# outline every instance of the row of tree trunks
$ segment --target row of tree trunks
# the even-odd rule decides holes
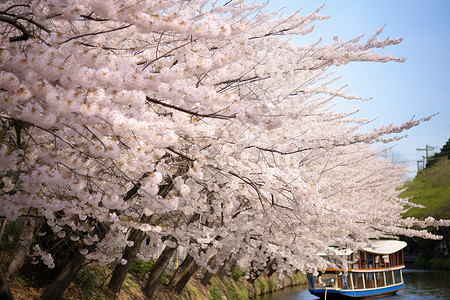
[[[205,286],[208,284],[211,279],[215,274],[216,273],[209,272],[207,269],[201,281],[201,283]],[[213,267],[216,265],[216,255],[215,255],[209,260],[208,265],[208,266],[212,268]]]
[[[118,293],[120,290],[127,274],[130,266],[132,265],[135,260],[137,254],[142,243],[146,236],[144,232],[134,229],[132,229],[130,236],[128,240],[134,242],[133,246],[129,247],[127,246],[124,251],[122,255],[123,259],[127,260],[127,264],[117,264],[114,270],[112,275],[108,286],[114,293]]]
[[[191,277],[196,273],[199,268],[199,266],[194,260],[188,267],[185,273],[179,280],[179,281],[174,284],[173,290],[178,293],[181,293],[184,288],[188,282]]]
[[[122,258],[127,260],[126,265],[118,264],[114,270],[108,286],[114,293],[118,293],[122,286],[129,269],[131,265],[135,260],[136,256],[139,251],[140,246],[145,238],[146,238],[146,234],[136,229],[132,229],[128,241],[133,241],[133,246],[125,248]],[[165,198],[172,189],[174,185],[172,179],[168,178],[168,183],[163,185],[159,188],[158,195]],[[149,216],[142,218],[141,223],[147,223],[151,221],[152,216]]]
[[[144,293],[150,298],[152,297],[158,285],[159,281],[171,259],[173,255],[178,247],[173,248],[165,247],[163,251],[157,260],[148,280],[146,285],[144,289]],[[199,220],[200,216],[198,213],[194,213],[190,218],[186,224],[191,224]],[[171,237],[172,241],[175,240]],[[169,285],[173,282],[171,281]],[[175,276],[172,278],[172,281]],[[182,267],[181,265],[179,269]]]
[[[42,299],[48,300],[54,300],[61,299],[63,293],[69,285],[75,278],[78,272],[84,265],[86,259],[85,255],[81,254],[78,248],[75,246],[74,253],[69,262],[63,269],[56,279],[49,285],[42,295]],[[100,241],[105,237],[108,231],[108,225],[101,223],[97,223],[95,232],[99,238]],[[88,253],[93,253],[96,249],[96,245],[94,244],[88,247]]]
[[[153,295],[158,285],[160,279],[169,263],[172,256],[175,252],[178,247],[172,248],[166,246],[161,254],[157,260],[150,274],[150,277],[146,284],[145,289],[144,287],[144,292],[147,297],[152,298]]]
[[[79,270],[83,267],[86,257],[80,253],[78,249],[74,249],[74,254],[67,265],[65,266],[63,270],[58,276],[47,288],[44,292],[42,299],[61,299],[62,295],[65,290],[69,285],[75,278]],[[108,231],[108,225],[101,223],[97,223],[96,232],[101,241],[106,235]],[[140,183],[134,185],[126,194],[123,200],[127,201],[133,197],[137,192],[140,186]],[[88,247],[88,253],[94,252],[96,248],[95,244]],[[142,179],[143,178],[148,175],[143,175]]]
[[[171,280],[168,285],[168,288],[173,291],[176,284],[188,271],[191,265],[194,261],[194,258],[189,254],[188,254],[183,261],[179,267],[180,268],[177,268]]]

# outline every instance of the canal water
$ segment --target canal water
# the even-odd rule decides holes
[[[379,298],[376,299],[387,300],[450,300],[450,271],[430,270],[408,269],[404,269],[403,274],[405,286],[402,290],[398,291],[396,295]],[[288,288],[278,292],[258,298],[258,300],[313,300],[318,298],[310,294],[306,287],[294,287],[292,288]]]

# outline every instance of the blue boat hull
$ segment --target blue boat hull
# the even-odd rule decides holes
[[[326,293],[327,299],[347,299],[370,298],[381,297],[387,295],[394,294],[404,286],[404,284],[400,284],[392,286],[371,289],[361,290],[347,290],[325,289],[319,289],[309,290],[311,294],[324,299]]]

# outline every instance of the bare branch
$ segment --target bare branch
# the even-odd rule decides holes
[[[224,120],[236,118],[236,114],[228,115],[217,114],[217,113],[204,114],[189,110],[181,107],[166,103],[157,99],[146,96],[146,100],[149,102],[156,104],[173,109],[179,111],[195,116],[203,118],[209,118],[224,119]]]
[[[28,31],[23,25],[18,22],[18,18],[7,15],[3,13],[0,13],[0,21],[11,24],[15,27],[20,31],[21,31],[22,35],[18,36],[11,37],[9,38],[10,42],[14,42],[18,41],[27,40],[31,35]]]

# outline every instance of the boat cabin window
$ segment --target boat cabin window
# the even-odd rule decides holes
[[[389,255],[383,255],[382,258],[383,263],[383,267],[389,267]]]
[[[381,267],[380,264],[380,259],[379,255],[374,255],[375,264],[375,268],[379,268]]]
[[[398,257],[399,259],[398,258],[399,265],[404,265],[403,256],[403,250],[400,251],[396,253],[398,253]]]
[[[378,287],[382,287],[385,286],[384,275],[382,272],[377,272],[375,273],[377,285]]]
[[[402,277],[401,270],[396,270],[392,271],[394,272],[394,279],[396,284],[401,283],[402,281]]]
[[[359,251],[360,260],[358,268],[358,264],[349,264],[349,267],[355,269],[373,269],[384,268],[389,267],[400,266],[404,264],[402,251],[397,252],[393,254],[387,255],[381,255],[370,253]],[[357,255],[349,256],[350,259],[355,259]]]
[[[393,277],[393,273],[392,271],[388,271],[386,272],[385,273],[386,281],[386,285],[392,285],[394,284]]]
[[[365,284],[366,288],[375,288],[375,278],[374,273],[364,273],[365,279]]]
[[[348,261],[349,262],[348,267],[351,269],[359,269],[359,256],[357,251],[356,253],[349,254]]]
[[[366,269],[368,268],[367,259],[367,253],[363,252],[360,252],[360,268],[362,269]]]
[[[324,287],[324,286],[328,287],[332,287],[337,286],[338,282],[338,274],[336,273],[323,273],[322,275],[317,277],[316,282],[316,286],[320,287],[320,286]]]
[[[373,254],[369,253],[367,253],[368,268],[371,269],[373,268]]]
[[[351,273],[353,284],[354,289],[363,289],[365,288],[363,280],[363,273]]]
[[[396,266],[398,265],[397,258],[397,253],[392,254],[390,256],[391,266]]]

